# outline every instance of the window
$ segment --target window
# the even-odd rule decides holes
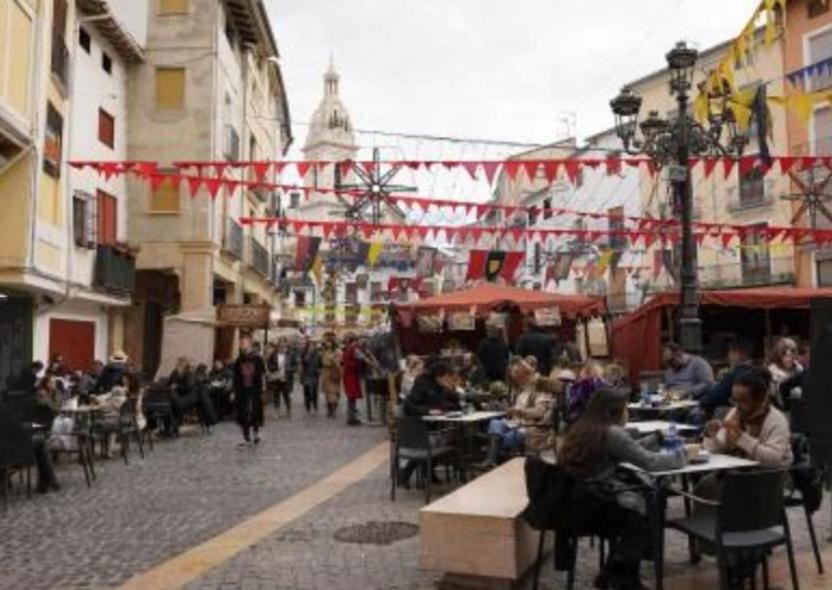
[[[829,11],[829,0],[809,0],[807,5],[808,15],[809,18],[813,18],[821,15]]]
[[[744,235],[741,246],[741,261],[743,285],[758,285],[770,283],[770,254],[769,245],[766,233],[767,223],[761,223],[749,226],[749,230]]]
[[[740,207],[748,207],[759,206],[765,202],[765,172],[760,166],[755,164],[754,168],[748,172],[740,173],[739,200]]]
[[[383,292],[384,292],[382,283],[379,281],[375,281],[370,284],[371,297],[371,301],[375,303],[380,302],[384,300]]]
[[[156,109],[174,111],[183,109],[185,100],[185,85],[186,77],[184,68],[157,68],[155,78]]]
[[[550,219],[552,216],[552,199],[545,199],[542,204],[543,212],[543,219]]]
[[[68,7],[67,0],[53,0],[53,7],[52,37],[51,52],[51,71],[56,77],[60,84],[66,87],[68,82],[69,68],[69,54],[65,37],[67,26],[67,17]]]
[[[827,156],[832,155],[832,108],[825,106],[822,108],[816,109],[813,114],[812,125],[813,148],[811,154],[819,156]]]
[[[306,305],[306,295],[305,291],[301,290],[296,290],[294,294],[295,296],[295,306],[299,308],[304,308]]]
[[[812,36],[808,37],[808,53],[807,57],[808,61],[807,65],[814,64],[832,57],[832,30],[828,30]],[[807,91],[811,90],[814,91],[823,90],[832,87],[832,75],[828,71],[824,72],[817,71],[815,76],[812,76],[807,83]]]
[[[817,262],[817,283],[818,287],[832,287],[832,259],[828,259],[826,260],[821,260]]]
[[[180,212],[180,192],[178,186],[168,179],[161,183],[155,191],[151,193],[150,204],[149,210],[153,213],[164,213],[171,214]],[[174,171],[169,172],[174,173]]]
[[[110,56],[106,52],[102,52],[102,68],[106,73],[111,74],[112,72],[112,60]]]
[[[91,54],[91,38],[88,32],[83,28],[79,28],[79,45],[86,53]]]
[[[63,120],[62,116],[50,101],[47,106],[47,117],[44,143],[43,168],[44,172],[55,178],[59,178],[60,176],[62,153],[62,140]]]
[[[110,246],[115,244],[117,240],[117,199],[113,196],[99,189],[96,196],[97,206],[97,243],[100,245]]]
[[[115,118],[103,109],[99,109],[98,136],[99,141],[110,148],[114,148]]]
[[[158,14],[161,16],[177,15],[186,14],[189,12],[189,0],[158,0]]]
[[[92,196],[85,193],[76,193],[73,197],[73,239],[76,246],[83,248],[91,249],[95,248],[96,239],[95,202],[92,198]]]
[[[290,202],[289,209],[295,209],[299,208],[300,204],[300,198],[301,196],[299,192],[291,192],[290,195]]]

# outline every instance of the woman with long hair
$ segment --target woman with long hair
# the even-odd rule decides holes
[[[767,368],[771,376],[771,394],[773,400],[779,408],[788,407],[788,399],[782,399],[779,385],[803,372],[804,368],[799,359],[798,346],[796,341],[790,338],[780,338],[774,345],[769,358],[770,362]],[[788,398],[793,392],[788,390]]]
[[[584,411],[567,432],[559,453],[558,462],[571,476],[592,488],[602,489],[611,494],[610,515],[606,524],[612,528],[610,556],[600,576],[612,588],[626,590],[641,588],[639,568],[650,542],[644,498],[624,481],[618,469],[622,463],[629,463],[648,471],[670,470],[682,467],[687,459],[683,452],[669,454],[655,452],[659,442],[656,435],[636,441],[624,429],[628,418],[627,409],[628,395],[623,391],[604,387],[592,394]]]

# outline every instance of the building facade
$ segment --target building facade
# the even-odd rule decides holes
[[[279,52],[262,0],[157,0],[147,18],[147,58],[131,72],[128,98],[129,160],[158,162],[160,171],[177,171],[174,162],[201,161],[226,162],[225,177],[243,180],[253,174],[251,166],[233,166],[239,162],[281,159],[292,141],[286,94],[279,64]],[[237,220],[243,216],[265,216],[274,199],[267,191],[238,189],[229,195],[223,187],[213,200],[205,187],[191,199],[186,182],[179,188],[166,181],[154,189],[144,180],[129,181],[129,241],[143,244],[137,258],[135,301],[128,318],[129,353],[148,373],[184,354],[202,363],[214,357],[228,358],[234,353],[236,330],[214,325],[215,306],[226,303],[276,303],[278,295],[271,243],[264,226],[243,227]],[[164,342],[173,315],[189,321],[200,345],[197,350],[183,350],[187,343]]]
[[[787,3],[783,44],[783,64],[786,77],[791,73],[818,64],[828,64],[832,56],[832,10],[828,1],[794,0]],[[825,101],[813,106],[808,121],[803,119],[795,112],[787,112],[788,154],[796,156],[832,156],[832,106]],[[796,248],[795,259],[797,281],[800,286],[832,286],[832,248],[818,246],[808,237]],[[791,98],[801,94],[832,89],[832,79],[827,65],[817,70],[817,75],[808,76],[794,85],[788,83],[784,84],[786,95]],[[827,178],[830,172],[824,167],[819,166],[801,173],[802,180],[809,184],[819,184]],[[832,221],[822,213],[818,213],[814,223],[815,229],[832,229]],[[801,215],[794,225],[810,228],[814,225],[810,215]],[[832,188],[824,191],[827,200],[826,207],[832,206]],[[790,193],[800,194],[800,189],[796,184],[792,184]],[[791,214],[796,215],[801,202],[795,202]]]
[[[765,232],[768,226],[791,226],[792,205],[780,198],[790,192],[790,182],[776,166],[767,176],[758,165],[746,172],[734,165],[726,177],[720,165],[707,178],[701,164],[692,169],[692,187],[694,206],[694,221],[744,226],[748,228],[744,240],[724,246],[718,238],[706,238],[698,248],[699,283],[702,288],[730,288],[797,283],[794,247],[789,243],[769,244]],[[763,41],[763,31],[758,31],[758,44],[751,55],[752,67],[735,68],[734,75],[739,89],[754,89],[766,82],[768,95],[783,96],[783,44],[779,37],[767,46]],[[677,112],[677,103],[669,90],[670,71],[664,69],[627,84],[642,100],[641,120],[654,111],[663,118],[673,118]],[[657,241],[646,253],[646,265],[651,267],[646,274],[642,285],[645,293],[674,289],[677,285],[680,248]],[[641,171],[641,215],[659,219],[672,219],[676,214],[672,207],[671,184],[663,173],[653,175],[643,167]],[[769,148],[772,155],[789,155],[786,118],[783,109],[772,108],[769,135]],[[731,43],[724,43],[701,52],[695,70],[693,85],[694,89],[730,50]],[[744,155],[759,155],[756,126],[753,122],[746,132],[749,142]]]

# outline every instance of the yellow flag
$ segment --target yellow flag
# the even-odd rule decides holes
[[[614,250],[607,250],[600,256],[598,264],[596,271],[596,276],[600,276],[604,274],[608,268],[612,259],[614,255]]]
[[[311,268],[311,272],[315,279],[317,285],[320,287],[322,286],[322,275],[323,269],[322,258],[319,252]]]
[[[704,124],[708,120],[709,110],[709,101],[707,93],[703,92],[698,94],[698,95],[694,101],[694,116],[697,121]]]
[[[372,267],[374,267],[378,260],[383,249],[383,242],[373,242],[370,246],[367,257],[368,264]]]

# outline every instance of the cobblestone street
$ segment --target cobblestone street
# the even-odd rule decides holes
[[[64,461],[59,468],[62,492],[27,500],[17,491],[7,512],[0,517],[0,553],[3,557],[0,587],[5,590],[58,588],[72,590],[116,587],[134,575],[156,567],[306,488],[385,440],[386,429],[372,427],[348,428],[340,421],[298,414],[291,421],[268,416],[263,444],[257,450],[235,448],[240,436],[234,424],[222,423],[208,437],[192,431],[177,441],[160,441],[144,461],[134,452],[128,467],[119,458],[96,463],[100,477],[91,490],[86,488],[79,466]],[[400,490],[396,503],[390,502],[388,473],[386,465],[271,533],[186,585],[187,590],[425,590],[436,587],[440,575],[419,568],[418,509],[423,505],[421,492]],[[688,588],[677,581],[688,574],[716,569],[709,559],[696,569],[686,565],[687,546],[681,535],[668,534],[668,588]],[[582,547],[576,588],[588,590],[597,571],[597,551]],[[814,579],[814,564],[805,560],[809,545],[804,521],[796,511],[792,519],[798,551],[804,561],[800,572]],[[362,544],[344,537],[354,526],[389,527],[402,534],[396,539],[382,539],[377,535]],[[546,561],[541,588],[564,588],[565,575],[552,573],[551,561]],[[830,532],[828,498],[815,520],[826,549]],[[651,572],[645,567],[645,581]]]
[[[132,575],[168,559],[302,489],[385,439],[386,430],[379,428],[347,428],[340,416],[336,423],[321,416],[306,417],[297,408],[292,420],[278,419],[269,411],[261,445],[255,450],[235,447],[241,439],[237,426],[230,422],[217,425],[209,436],[191,432],[177,440],[156,442],[154,451],[141,460],[134,448],[127,467],[121,459],[96,460],[97,480],[89,490],[85,485],[81,468],[64,456],[57,469],[62,491],[28,500],[17,488],[6,513],[0,515],[0,589],[5,590],[61,588],[70,589],[114,587]]]

